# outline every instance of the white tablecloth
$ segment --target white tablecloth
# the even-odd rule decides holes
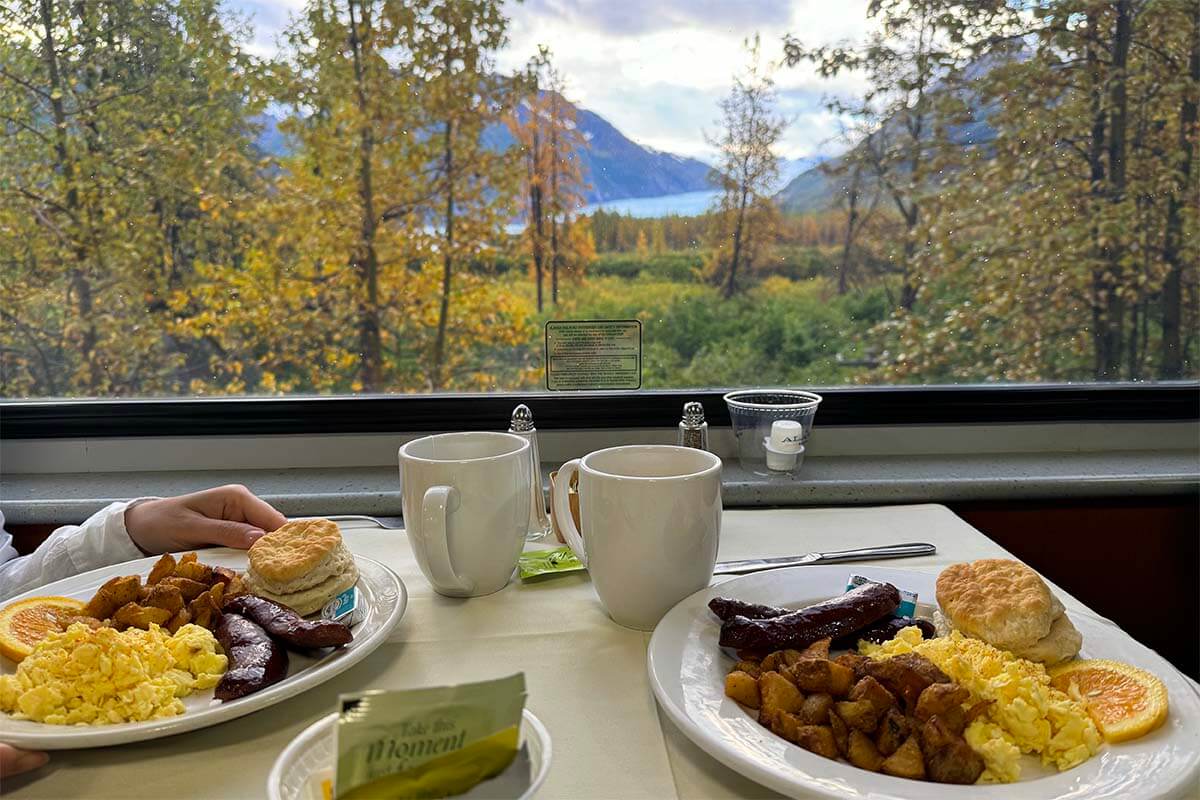
[[[514,583],[492,596],[458,601],[435,594],[418,571],[404,532],[346,527],[346,540],[352,551],[385,562],[401,576],[410,592],[407,613],[389,641],[364,661],[324,685],[275,706],[213,728],[121,747],[53,753],[50,765],[31,776],[5,781],[6,798],[258,798],[264,796],[266,777],[277,755],[303,728],[334,709],[338,693],[377,688],[405,688],[491,678],[522,671],[527,675],[528,707],[543,720],[553,739],[553,764],[541,798],[752,798],[776,796],[724,767],[691,744],[658,710],[647,679],[645,656],[649,635],[619,627],[604,615],[583,572],[529,584]],[[774,556],[923,540],[938,546],[934,556],[889,563],[936,572],[951,562],[1011,555],[941,505],[919,505],[876,508],[737,510],[724,513],[720,560]],[[1060,592],[1069,609],[1083,609],[1076,600]]]

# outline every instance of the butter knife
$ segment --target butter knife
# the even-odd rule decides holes
[[[758,571],[805,565],[902,558],[932,555],[936,553],[936,547],[928,543],[903,543],[891,545],[825,552],[813,552],[801,555],[775,558],[753,559],[719,562],[715,565],[714,574],[744,574]]]

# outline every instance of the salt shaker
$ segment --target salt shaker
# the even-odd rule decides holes
[[[531,507],[526,542],[549,542],[553,539],[542,485],[540,461],[537,433],[531,410],[524,404],[520,404],[513,410],[508,432],[520,436],[530,442],[530,452],[532,461],[531,482]]]
[[[703,407],[701,403],[693,401],[685,403],[683,410],[683,418],[679,424],[678,445],[703,450],[708,450],[707,430],[708,428]]]

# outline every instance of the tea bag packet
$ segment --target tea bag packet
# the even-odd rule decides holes
[[[391,691],[377,690],[340,696],[341,709],[336,728],[337,758],[333,796],[341,800],[364,800],[368,798],[439,798],[463,794],[479,783],[505,771],[517,756],[520,724],[526,696],[523,672],[503,679],[451,686]]]
[[[522,553],[518,561],[518,571],[522,581],[528,581],[559,574],[581,571],[585,568],[577,556],[573,553],[568,546],[546,550],[526,551]]]

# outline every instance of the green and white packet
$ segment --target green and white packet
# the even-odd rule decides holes
[[[561,547],[552,549],[523,552],[518,561],[518,572],[522,581],[526,581],[547,576],[583,570],[584,566],[569,547]]]
[[[340,712],[336,728],[336,761],[334,796],[340,800],[364,800],[368,798],[440,798],[460,794],[507,769],[518,752],[520,724],[526,697],[524,673],[518,673],[509,677],[485,682],[409,690],[376,690],[340,696]]]

